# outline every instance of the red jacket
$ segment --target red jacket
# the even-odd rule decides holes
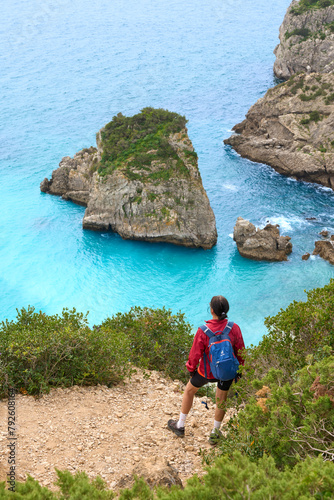
[[[186,366],[189,372],[193,371],[197,368],[198,373],[204,377],[205,377],[203,354],[206,353],[207,359],[206,366],[207,374],[207,378],[214,378],[211,372],[208,360],[208,351],[209,337],[199,328],[198,328],[191,348]],[[235,322],[229,334],[229,335],[235,354],[240,364],[244,365],[244,360],[238,352],[245,348],[245,347],[241,331],[238,325]],[[212,332],[223,331],[228,321],[227,319],[219,320],[213,319],[205,322]],[[197,367],[199,362],[200,362],[198,369]]]

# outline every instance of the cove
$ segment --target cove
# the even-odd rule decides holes
[[[233,125],[241,121],[251,105],[276,83],[273,76],[274,48],[278,41],[278,30],[290,1],[281,0],[269,5],[267,1],[213,0],[209,6],[198,0],[122,1],[54,0],[30,3],[19,0],[4,0],[1,32],[0,77],[0,171],[2,216],[0,220],[0,280],[1,284],[0,319],[15,319],[16,309],[30,304],[50,314],[58,312],[65,306],[89,313],[90,324],[94,324],[119,311],[127,311],[132,306],[167,307],[175,311],[182,310],[191,324],[197,326],[209,317],[207,307],[212,295],[224,294],[230,302],[230,319],[240,324],[246,344],[257,343],[265,332],[263,320],[291,302],[305,298],[304,290],[325,285],[334,274],[332,266],[317,257],[304,262],[300,255],[312,251],[320,229],[334,230],[334,193],[324,188],[282,177],[270,168],[241,158],[223,143]],[[115,234],[82,231],[84,208],[56,197],[40,194],[39,185],[43,177],[49,177],[63,157],[95,144],[95,133],[118,112],[130,116],[146,106],[160,107],[185,115],[188,120],[188,131],[198,156],[203,183],[216,216],[218,235],[218,245],[209,251],[123,240]],[[255,224],[280,223],[281,234],[292,236],[293,250],[288,262],[277,263],[253,262],[240,257],[231,236],[238,215],[249,219]]]

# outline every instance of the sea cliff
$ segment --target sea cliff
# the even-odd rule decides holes
[[[274,51],[276,58],[274,65],[274,72],[277,77],[283,79],[288,79],[293,75],[300,72],[313,72],[328,73],[334,70],[334,6],[332,0],[301,0],[298,2],[294,0],[288,9],[279,31],[279,36],[280,42]]]
[[[249,110],[244,121],[232,127],[236,134],[225,140],[225,144],[231,145],[240,155],[253,161],[268,164],[280,173],[301,180],[318,183],[334,189],[334,78],[332,74],[318,74],[314,73],[309,75],[302,74],[291,77],[288,81],[268,90],[264,97],[258,100]]]

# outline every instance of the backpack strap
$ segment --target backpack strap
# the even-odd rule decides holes
[[[199,327],[209,338],[213,337],[215,334],[205,325],[203,325]]]
[[[199,327],[209,338],[210,339],[215,336],[217,332],[213,333],[206,325],[203,325]],[[228,322],[224,329],[220,334],[221,335],[228,335],[232,328],[234,324],[234,322]],[[207,378],[207,374],[206,365],[207,357],[205,351],[203,357],[204,364],[205,378]]]

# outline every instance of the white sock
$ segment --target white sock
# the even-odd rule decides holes
[[[187,414],[183,414],[181,411],[179,421],[177,423],[177,428],[181,428],[185,426],[185,422],[187,417]]]
[[[214,427],[212,432],[216,432],[214,431],[219,430],[222,422],[214,420]]]

